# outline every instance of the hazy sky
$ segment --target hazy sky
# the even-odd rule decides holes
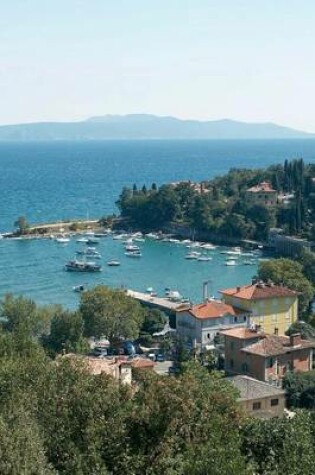
[[[315,2],[310,0],[64,0],[2,0],[0,7],[0,124],[54,120],[80,120],[93,115],[139,113],[176,116],[182,118],[209,119],[231,118],[247,121],[271,121],[315,132]]]

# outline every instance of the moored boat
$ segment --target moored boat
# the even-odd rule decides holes
[[[120,266],[120,262],[117,260],[114,259],[107,262],[108,267],[109,266]]]
[[[79,272],[100,272],[102,269],[102,267],[94,262],[84,261],[80,261],[76,259],[75,259],[68,261],[65,266],[66,271]]]

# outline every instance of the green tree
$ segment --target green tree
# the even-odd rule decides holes
[[[141,305],[131,297],[127,296],[125,292],[118,290],[113,290],[104,286],[98,286],[93,289],[85,292],[81,294],[80,310],[84,323],[85,335],[97,337],[106,336],[114,346],[122,339],[133,339],[138,336],[140,327],[144,318],[144,311]]]
[[[273,259],[259,264],[258,277],[266,282],[270,280],[276,284],[280,285],[282,284],[293,290],[299,292],[299,310],[303,313],[308,311],[310,301],[312,300],[314,293],[314,288],[310,282],[303,274],[303,268],[301,264],[290,259],[281,258],[279,259]]]
[[[165,315],[160,311],[156,309],[145,309],[145,313],[144,320],[141,326],[141,332],[144,332],[153,335],[153,333],[160,332],[164,327],[167,321],[167,319]]]
[[[56,308],[55,306],[48,307],[38,307],[33,300],[21,296],[19,297],[15,297],[11,294],[7,294],[0,303],[0,315],[4,321],[3,325],[5,329],[11,332],[15,332],[30,337],[38,337],[49,332],[50,322]]]
[[[63,351],[70,352],[86,352],[88,348],[87,340],[83,336],[84,328],[84,324],[82,316],[78,311],[74,312],[60,309],[53,317],[51,323],[50,333],[44,340],[44,345],[49,349],[56,353],[59,353]]]
[[[18,234],[22,235],[27,234],[27,233],[29,229],[29,225],[26,218],[27,217],[21,216],[15,221],[14,225],[17,229],[18,230]]]
[[[305,412],[299,412],[291,419],[284,418],[280,419],[274,418],[269,420],[249,419],[247,424],[243,428],[243,452],[246,457],[252,473],[264,475],[312,475],[314,471],[315,456],[314,455],[314,442],[312,434],[312,423],[310,415]]]

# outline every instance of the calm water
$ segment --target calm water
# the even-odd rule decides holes
[[[25,215],[31,223],[83,217],[97,217],[116,211],[115,204],[122,186],[135,183],[139,186],[187,179],[201,180],[225,173],[230,167],[242,167],[253,168],[281,162],[285,159],[303,157],[306,162],[315,162],[315,140],[289,140],[285,141],[128,141],[29,143],[0,143],[0,186],[2,193],[2,203],[0,215],[0,231],[11,230],[18,215]],[[200,300],[202,282],[205,278],[213,280],[212,293],[223,287],[247,282],[255,272],[255,267],[242,265],[228,268],[223,265],[223,257],[216,251],[211,262],[193,262],[184,260],[185,248],[177,245],[149,242],[144,243],[143,258],[138,261],[124,256],[121,243],[106,238],[99,246],[105,263],[108,258],[118,257],[123,264],[118,268],[105,268],[102,274],[83,275],[64,272],[62,268],[66,260],[72,257],[79,244],[74,241],[65,247],[51,241],[11,242],[0,242],[0,296],[9,291],[30,296],[41,302],[60,302],[73,307],[77,301],[77,296],[71,290],[74,284],[100,282],[115,286],[124,285],[141,291],[150,285],[161,291],[166,287],[178,288],[183,294],[195,300]]]

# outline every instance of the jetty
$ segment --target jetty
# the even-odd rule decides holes
[[[172,300],[168,298],[159,297],[153,296],[149,293],[144,293],[127,289],[126,292],[127,295],[135,299],[145,306],[156,308],[170,315],[174,315],[176,312],[185,308],[189,308],[190,304]]]

